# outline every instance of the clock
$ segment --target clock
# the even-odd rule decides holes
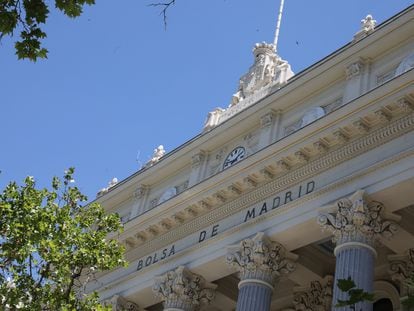
[[[226,158],[223,165],[223,169],[225,169],[231,166],[244,158],[246,153],[244,147],[239,146],[232,150]]]

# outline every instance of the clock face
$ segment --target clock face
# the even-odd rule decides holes
[[[233,150],[232,150],[225,160],[223,165],[223,169],[225,169],[231,166],[237,162],[241,160],[245,157],[245,148],[243,147],[237,147]]]

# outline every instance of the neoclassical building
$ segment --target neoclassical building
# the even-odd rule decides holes
[[[239,311],[290,310],[351,310],[332,307],[345,295],[336,287],[337,280],[351,277],[359,288],[375,294],[374,303],[359,303],[357,310],[404,310],[401,303],[410,291],[405,282],[414,271],[414,69],[414,5],[379,25],[368,15],[362,22],[361,28],[345,46],[295,76],[288,63],[277,54],[275,44],[259,43],[253,49],[254,63],[243,77],[227,108],[218,108],[209,113],[203,130],[200,134],[173,151],[166,153],[161,145],[154,152],[154,156],[142,169],[123,181],[114,181],[99,193],[96,200],[108,211],[121,214],[125,230],[115,237],[126,247],[126,256],[129,266],[98,275],[96,281],[89,284],[88,291],[97,290],[104,301],[112,303],[115,310],[182,311],[205,310]]]

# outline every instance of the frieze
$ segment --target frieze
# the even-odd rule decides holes
[[[364,136],[350,142],[341,148],[328,152],[323,155],[312,160],[307,164],[291,170],[279,178],[276,178],[265,185],[256,189],[241,197],[224,204],[218,213],[214,208],[207,217],[197,218],[178,228],[171,233],[165,234],[157,239],[157,245],[163,244],[168,245],[168,241],[176,240],[180,236],[188,234],[189,230],[196,230],[204,223],[214,223],[215,219],[221,219],[235,213],[247,204],[251,204],[260,198],[267,197],[265,195],[275,191],[271,189],[281,189],[285,188],[301,179],[309,177],[329,169],[347,160],[388,141],[399,136],[412,129],[414,121],[412,115],[406,115],[385,126],[385,127],[374,130]],[[150,253],[147,250],[151,249],[154,241],[149,241],[139,248],[141,253]]]

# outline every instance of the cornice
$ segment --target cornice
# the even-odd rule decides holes
[[[347,139],[343,140],[336,137],[333,133],[339,130],[334,128],[331,133],[310,143],[308,146],[314,146],[294,150],[288,155],[281,158],[274,158],[271,163],[267,163],[241,180],[234,180],[232,185],[239,191],[229,194],[229,186],[203,198],[173,215],[169,220],[171,227],[167,230],[163,229],[158,225],[152,225],[147,228],[143,227],[139,232],[131,232],[129,236],[123,236],[122,240],[129,248],[128,258],[134,258],[138,255],[142,256],[171,243],[227,217],[232,215],[270,196],[276,192],[280,192],[302,181],[307,180],[348,160],[375,148],[414,129],[414,113],[406,114],[398,105],[398,101],[388,105],[380,111],[386,111],[391,119],[382,120],[375,111],[369,112],[363,119],[369,131],[362,133],[352,122],[340,129],[346,134]],[[299,161],[296,156],[298,151],[307,154],[307,161]],[[412,108],[412,99],[405,98]],[[324,147],[321,149],[318,142],[323,142]],[[223,198],[218,201],[217,192]],[[175,221],[178,216],[182,223]],[[137,241],[136,236],[139,236],[141,241]],[[127,243],[127,238],[132,239]],[[160,219],[160,223],[166,219]],[[285,162],[286,166],[280,164]]]

